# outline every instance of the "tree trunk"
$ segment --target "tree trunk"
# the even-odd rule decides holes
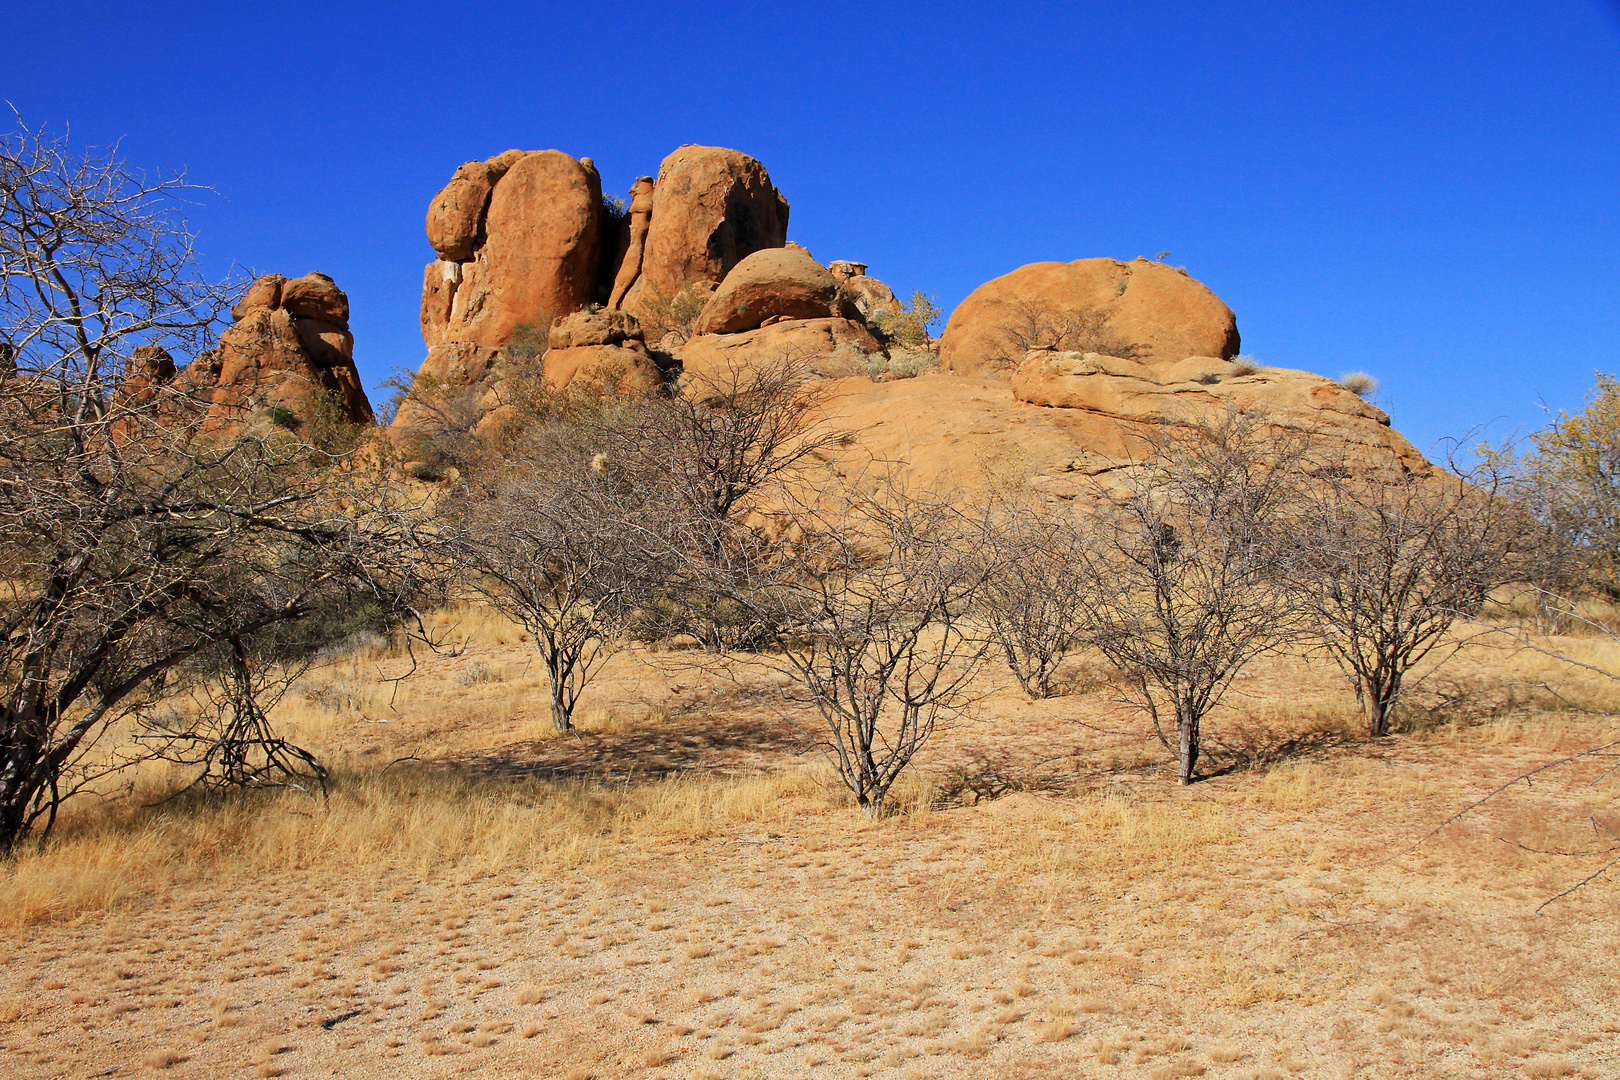
[[[555,662],[548,662],[548,671],[551,694],[550,699],[551,716],[558,735],[570,734],[574,729],[571,719],[572,705],[566,694],[566,674],[558,670],[559,664]]]
[[[1363,678],[1358,686],[1358,699],[1369,736],[1376,738],[1386,736],[1389,732],[1389,705],[1388,700],[1391,696],[1388,688],[1379,686],[1372,680]]]
[[[1193,781],[1195,768],[1200,752],[1199,718],[1186,707],[1178,707],[1179,763],[1179,784],[1188,785]]]

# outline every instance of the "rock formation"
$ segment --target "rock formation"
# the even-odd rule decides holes
[[[548,333],[548,348],[543,360],[543,378],[547,387],[558,391],[586,378],[629,392],[644,392],[655,388],[663,382],[664,376],[644,342],[641,329],[634,317],[619,311],[582,312],[559,319]]]
[[[632,187],[625,225],[625,234],[611,291],[608,307],[619,310],[628,291],[640,276],[645,250],[645,244],[651,221],[655,184],[652,177],[640,177]]]
[[[784,247],[758,251],[741,260],[720,284],[693,325],[694,335],[675,350],[687,375],[708,377],[782,359],[802,361],[822,377],[842,377],[863,371],[868,357],[885,353],[847,291],[827,268],[816,262],[806,249],[791,243]]]
[[[807,250],[797,245],[757,251],[742,260],[727,274],[693,326],[694,334],[727,334],[756,329],[771,319],[813,319],[828,318],[863,319],[859,310],[830,271],[816,262]]]
[[[1126,263],[1104,257],[1067,262],[1032,263],[984,284],[972,292],[952,313],[940,342],[941,368],[958,374],[1011,373],[1029,348],[1092,351],[1146,361],[1177,361],[1192,356],[1234,357],[1240,348],[1234,314],[1215,294],[1183,271],[1141,258]]]
[[[222,333],[217,346],[177,372],[169,355],[160,349],[136,349],[123,391],[134,394],[166,382],[206,406],[202,430],[219,436],[243,432],[262,434],[279,427],[305,432],[319,422],[374,423],[373,411],[353,363],[353,339],[348,327],[348,296],[326,274],[313,273],[291,280],[275,273],[258,278],[231,310],[236,322]]]
[[[836,260],[828,264],[828,269],[850,294],[864,319],[871,321],[885,315],[898,315],[902,306],[891,289],[883,282],[867,275],[868,265],[848,260]]]
[[[803,361],[811,373],[823,377],[844,377],[861,373],[869,357],[885,355],[883,347],[862,322],[843,318],[791,319],[783,318],[756,329],[737,333],[694,336],[678,348],[677,356],[686,375],[713,378],[723,372],[740,370],[779,360]]]
[[[428,235],[439,257],[425,269],[421,326],[435,367],[447,366],[431,355],[435,347],[473,345],[489,351],[502,347],[519,325],[544,321],[577,310],[596,300],[597,276],[602,257],[599,228],[603,216],[600,178],[588,160],[577,160],[555,149],[535,152],[508,151],[485,162],[464,164],[431,204],[427,219]]]
[[[1098,354],[1033,350],[1027,356],[1012,379],[1011,390],[1017,401],[1058,409],[1079,410],[1096,419],[1127,425],[1191,424],[1215,418],[1229,407],[1263,416],[1271,427],[1310,435],[1335,461],[1346,460],[1358,471],[1392,480],[1406,473],[1426,472],[1430,467],[1420,453],[1390,425],[1389,416],[1331,379],[1298,370],[1237,366],[1218,357],[1191,357],[1172,364],[1150,364]]]
[[[759,161],[735,150],[686,145],[664,158],[655,181],[650,219],[639,274],[624,296],[623,307],[638,317],[659,300],[674,297],[692,280],[722,281],[736,264],[756,251],[784,246],[790,208]]]
[[[772,361],[797,360],[814,376],[836,381],[838,424],[858,431],[858,447],[884,461],[905,460],[917,478],[972,487],[997,468],[1052,496],[1070,497],[1142,449],[1142,434],[1165,424],[1196,423],[1232,407],[1263,412],[1279,430],[1305,431],[1367,473],[1395,477],[1432,469],[1378,410],[1331,381],[1302,372],[1232,364],[1240,342],[1233,313],[1215,294],[1182,271],[1147,259],[1033,263],[979,286],[953,313],[940,342],[941,371],[928,374],[927,354],[890,357],[867,323],[903,310],[892,291],[855,260],[823,265],[786,238],[788,207],[759,161],[733,150],[685,145],[633,185],[624,216],[605,211],[595,167],[557,151],[511,151],[461,167],[429,207],[426,230],[437,255],[424,278],[422,327],[429,348],[415,390],[398,411],[396,428],[428,423],[493,439],[522,420],[518,402],[535,387],[563,389],[589,382],[629,392],[688,387]],[[301,286],[274,298],[300,320],[289,328],[307,355],[331,360],[348,349],[341,313]]]
[[[628,213],[619,232],[603,227],[614,219],[603,206],[600,177],[589,158],[575,159],[559,151],[507,151],[486,161],[465,163],[429,204],[426,230],[437,257],[425,270],[420,324],[429,351],[418,373],[419,387],[430,388],[441,400],[430,407],[417,392],[402,403],[394,422],[401,429],[430,423],[474,429],[484,415],[503,406],[499,383],[509,375],[529,376],[530,362],[553,346],[547,333],[554,321],[599,305],[636,314],[639,304],[662,304],[690,283],[718,283],[739,261],[763,248],[781,248],[786,241],[787,205],[758,161],[734,150],[687,146],[666,157],[656,179],[641,177],[632,188]],[[662,379],[638,330],[632,342],[575,342],[569,354],[544,360],[546,385],[566,386],[581,372],[592,371],[623,386],[640,388]],[[460,403],[451,417],[441,405],[451,396]],[[507,362],[516,342],[524,357]]]

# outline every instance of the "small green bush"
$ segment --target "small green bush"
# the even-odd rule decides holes
[[[872,329],[886,344],[915,349],[926,349],[932,346],[931,328],[942,322],[942,313],[931,296],[916,289],[909,304],[902,301],[900,313],[878,312],[870,321]]]

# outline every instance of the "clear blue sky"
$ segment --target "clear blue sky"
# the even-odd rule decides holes
[[[1264,364],[1377,375],[1396,425],[1421,446],[1491,420],[1499,431],[1539,424],[1537,401],[1577,409],[1597,370],[1620,370],[1620,15],[1601,0],[1536,0],[1530,3],[792,3],[572,4],[47,3],[10,3],[0,92],[31,124],[68,122],[83,142],[120,140],[129,161],[181,167],[220,193],[191,216],[211,269],[330,273],[351,296],[357,359],[368,386],[423,357],[417,319],[427,201],[461,162],[518,146],[594,157],[609,190],[620,193],[682,142],[736,147],[761,159],[792,205],[790,235],[821,259],[858,258],[899,292],[932,291],[947,310],[981,282],[1030,261],[1169,252],[1236,310],[1245,350]]]

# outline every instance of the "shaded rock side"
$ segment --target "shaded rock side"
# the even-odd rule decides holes
[[[221,334],[219,344],[173,376],[175,386],[207,405],[203,430],[214,434],[259,433],[276,426],[304,431],[322,419],[365,426],[375,422],[373,411],[353,362],[353,339],[348,327],[349,304],[346,294],[326,274],[312,273],[297,279],[268,274],[256,280],[232,309],[236,322]],[[163,357],[150,361],[143,377],[149,381],[164,372]]]
[[[739,261],[724,278],[694,324],[694,334],[727,334],[756,329],[769,320],[840,318],[861,322],[862,315],[832,272],[815,261],[807,250],[797,245],[756,251]]]
[[[644,305],[674,297],[692,280],[722,281],[737,263],[758,250],[782,247],[786,242],[789,206],[759,161],[736,150],[691,145],[679,148],[663,160],[654,184],[651,212],[639,274],[622,299],[623,308],[644,317]]]
[[[1240,340],[1232,310],[1209,289],[1180,270],[1142,258],[1127,263],[1102,257],[1071,262],[1035,262],[978,286],[952,313],[940,342],[942,369],[960,374],[1011,373],[1029,348],[1051,348],[1121,354],[1143,362],[1177,361],[1190,356],[1213,356],[1228,359],[1238,354]]]

